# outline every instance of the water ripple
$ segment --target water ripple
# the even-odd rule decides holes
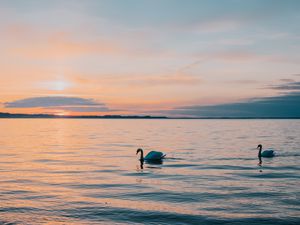
[[[300,167],[299,163],[300,135],[300,120],[141,120],[39,120],[21,119],[19,120],[1,120],[0,171],[0,224],[56,224],[60,225],[99,224],[218,224],[250,225],[255,224],[267,225],[271,224],[292,225],[300,224],[300,189]],[[141,146],[146,152],[154,150],[162,151],[168,155],[159,165],[145,162],[142,166],[135,151]],[[258,164],[256,145],[259,143],[276,150],[278,156],[271,159],[262,158],[262,163]]]

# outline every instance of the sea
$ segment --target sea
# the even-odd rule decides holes
[[[175,224],[220,224],[300,225],[300,120],[276,119],[121,119],[0,119],[0,224],[68,224]],[[137,148],[142,148],[146,154],[150,151],[160,151],[167,155],[162,162],[140,164],[139,157],[136,153]],[[263,158],[260,165],[258,158],[257,144],[262,144],[263,149],[273,149],[277,155],[272,158]]]

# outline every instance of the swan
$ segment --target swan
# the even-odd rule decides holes
[[[258,157],[260,158],[263,157],[273,157],[275,156],[275,152],[272,150],[266,150],[262,152],[262,146],[260,143],[257,147],[257,149],[259,149]]]
[[[155,151],[150,151],[144,158],[144,154],[143,149],[139,148],[138,150],[137,148],[136,156],[140,151],[140,161],[161,161],[166,155],[161,152]]]

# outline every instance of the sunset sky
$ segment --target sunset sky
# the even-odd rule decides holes
[[[300,116],[300,1],[296,0],[123,0],[64,0],[0,0],[0,112],[21,113],[52,113],[62,115],[90,115],[125,114],[181,116]]]

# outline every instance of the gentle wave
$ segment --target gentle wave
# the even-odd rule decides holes
[[[0,150],[0,224],[130,224],[228,224],[296,225],[300,224],[300,208],[299,191],[300,169],[299,160],[300,132],[300,122],[261,120],[242,121],[220,120],[166,120],[162,121],[132,120],[27,120],[2,120],[2,130],[9,130],[6,136],[2,136]],[[163,151],[167,156],[163,161],[156,164],[145,162],[142,166],[136,151],[141,146],[146,153],[152,150]],[[255,148],[259,143],[279,149],[275,158],[264,158],[259,162]],[[246,121],[252,126],[244,126]]]

